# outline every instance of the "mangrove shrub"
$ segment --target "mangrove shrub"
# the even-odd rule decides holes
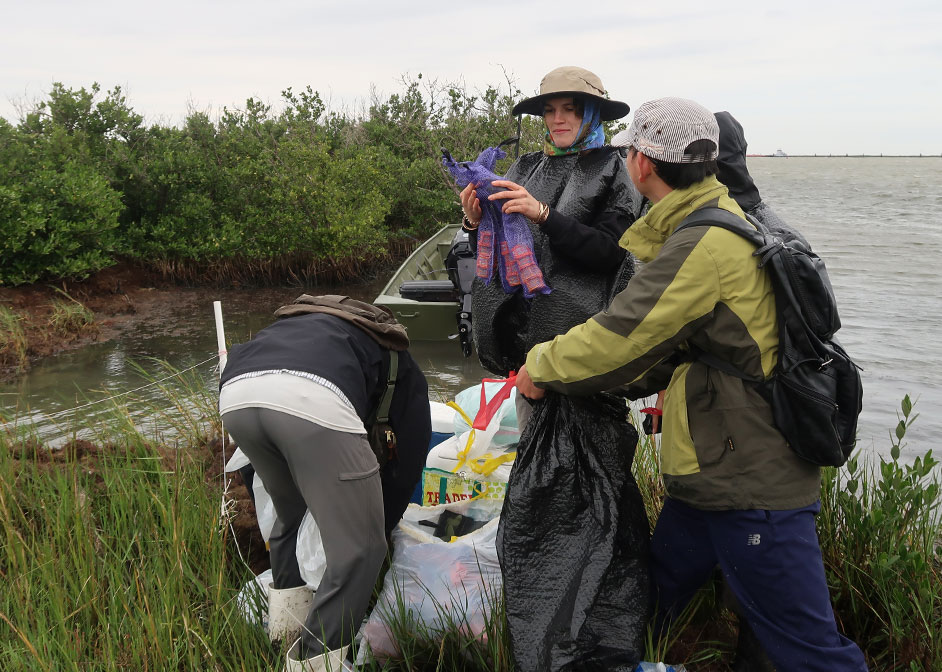
[[[102,95],[99,85],[75,90],[54,83],[48,99],[37,105],[15,126],[0,119],[0,284],[16,284],[83,276],[126,259],[189,281],[309,279],[320,272],[340,272],[386,254],[391,241],[419,241],[444,224],[460,217],[456,186],[441,165],[442,147],[461,160],[473,159],[480,150],[517,134],[517,125],[509,110],[522,95],[511,83],[474,93],[461,84],[429,82],[420,75],[402,80],[403,90],[384,98],[374,95],[367,111],[360,114],[330,111],[313,88],[283,91],[280,110],[250,97],[242,109],[224,109],[215,120],[202,111],[191,111],[181,126],[145,125],[117,88]],[[538,148],[542,140],[539,121],[524,118],[522,150]]]

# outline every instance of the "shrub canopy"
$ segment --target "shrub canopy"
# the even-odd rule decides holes
[[[440,164],[443,146],[459,159],[473,159],[481,149],[516,135],[518,125],[509,110],[522,94],[511,85],[472,93],[465,86],[426,81],[420,76],[402,78],[402,91],[372,102],[361,115],[329,111],[316,90],[283,91],[280,111],[250,97],[242,109],[224,109],[217,119],[193,110],[181,126],[145,125],[142,117],[132,110],[119,87],[102,94],[98,84],[74,90],[59,84],[15,126],[0,118],[0,284],[9,285],[82,277],[126,259],[183,279],[210,282],[233,279],[268,281],[308,278],[319,270],[355,267],[383,255],[395,239],[423,240],[440,226],[460,217],[456,186]],[[538,148],[543,139],[540,120],[524,116],[521,152]]]

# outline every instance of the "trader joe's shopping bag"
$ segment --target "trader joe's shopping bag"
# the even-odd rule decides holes
[[[461,406],[451,402],[465,428],[463,432],[447,439],[430,450],[423,475],[423,505],[431,506],[456,502],[472,498],[502,499],[515,455],[515,443],[508,443],[508,435],[518,436],[515,424],[509,429],[504,420],[508,414],[514,413],[514,377],[503,380],[484,380],[481,385],[465,391],[474,391],[478,400],[473,421]],[[498,444],[495,437],[504,433],[504,443]]]
[[[473,499],[480,499],[503,500],[506,490],[506,478],[502,481],[477,480],[474,476],[469,477],[463,472],[458,474],[435,468],[426,467],[423,471],[423,506],[431,507],[441,504],[448,504]]]
[[[357,664],[365,662],[370,654],[380,660],[401,657],[393,632],[437,634],[456,628],[485,638],[492,608],[500,594],[501,576],[495,545],[501,501],[492,500],[474,500],[431,507],[409,506],[392,535],[393,550],[392,561],[375,607],[361,630],[362,639]]]

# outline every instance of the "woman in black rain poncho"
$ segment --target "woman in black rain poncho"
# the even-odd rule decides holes
[[[533,405],[518,394],[517,413],[522,434],[503,509],[498,545],[505,584],[506,608],[517,669],[522,671],[576,669],[634,670],[639,660],[648,612],[647,522],[641,497],[630,471],[638,434],[628,422],[626,401],[608,394],[577,399],[551,394]],[[483,366],[501,376],[523,365],[527,351],[599,313],[631,277],[633,261],[617,243],[641,209],[640,197],[630,181],[621,151],[606,145],[602,121],[618,119],[630,112],[627,104],[608,99],[599,77],[583,68],[568,66],[555,69],[542,78],[540,94],[517,103],[512,112],[542,116],[546,127],[543,151],[522,155],[494,185],[507,189],[491,196],[508,213],[520,213],[529,219],[537,261],[552,292],[526,300],[520,291],[508,295],[496,277],[488,285],[476,278],[472,294],[474,341]],[[473,184],[461,191],[461,202],[473,247],[482,212]]]

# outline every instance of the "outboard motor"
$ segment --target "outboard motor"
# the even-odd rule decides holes
[[[458,291],[459,309],[456,314],[458,329],[458,334],[463,353],[467,357],[471,356],[473,339],[472,324],[472,285],[476,271],[476,259],[469,240],[469,233],[460,228],[453,240],[452,246],[446,258],[446,267],[449,278]]]

